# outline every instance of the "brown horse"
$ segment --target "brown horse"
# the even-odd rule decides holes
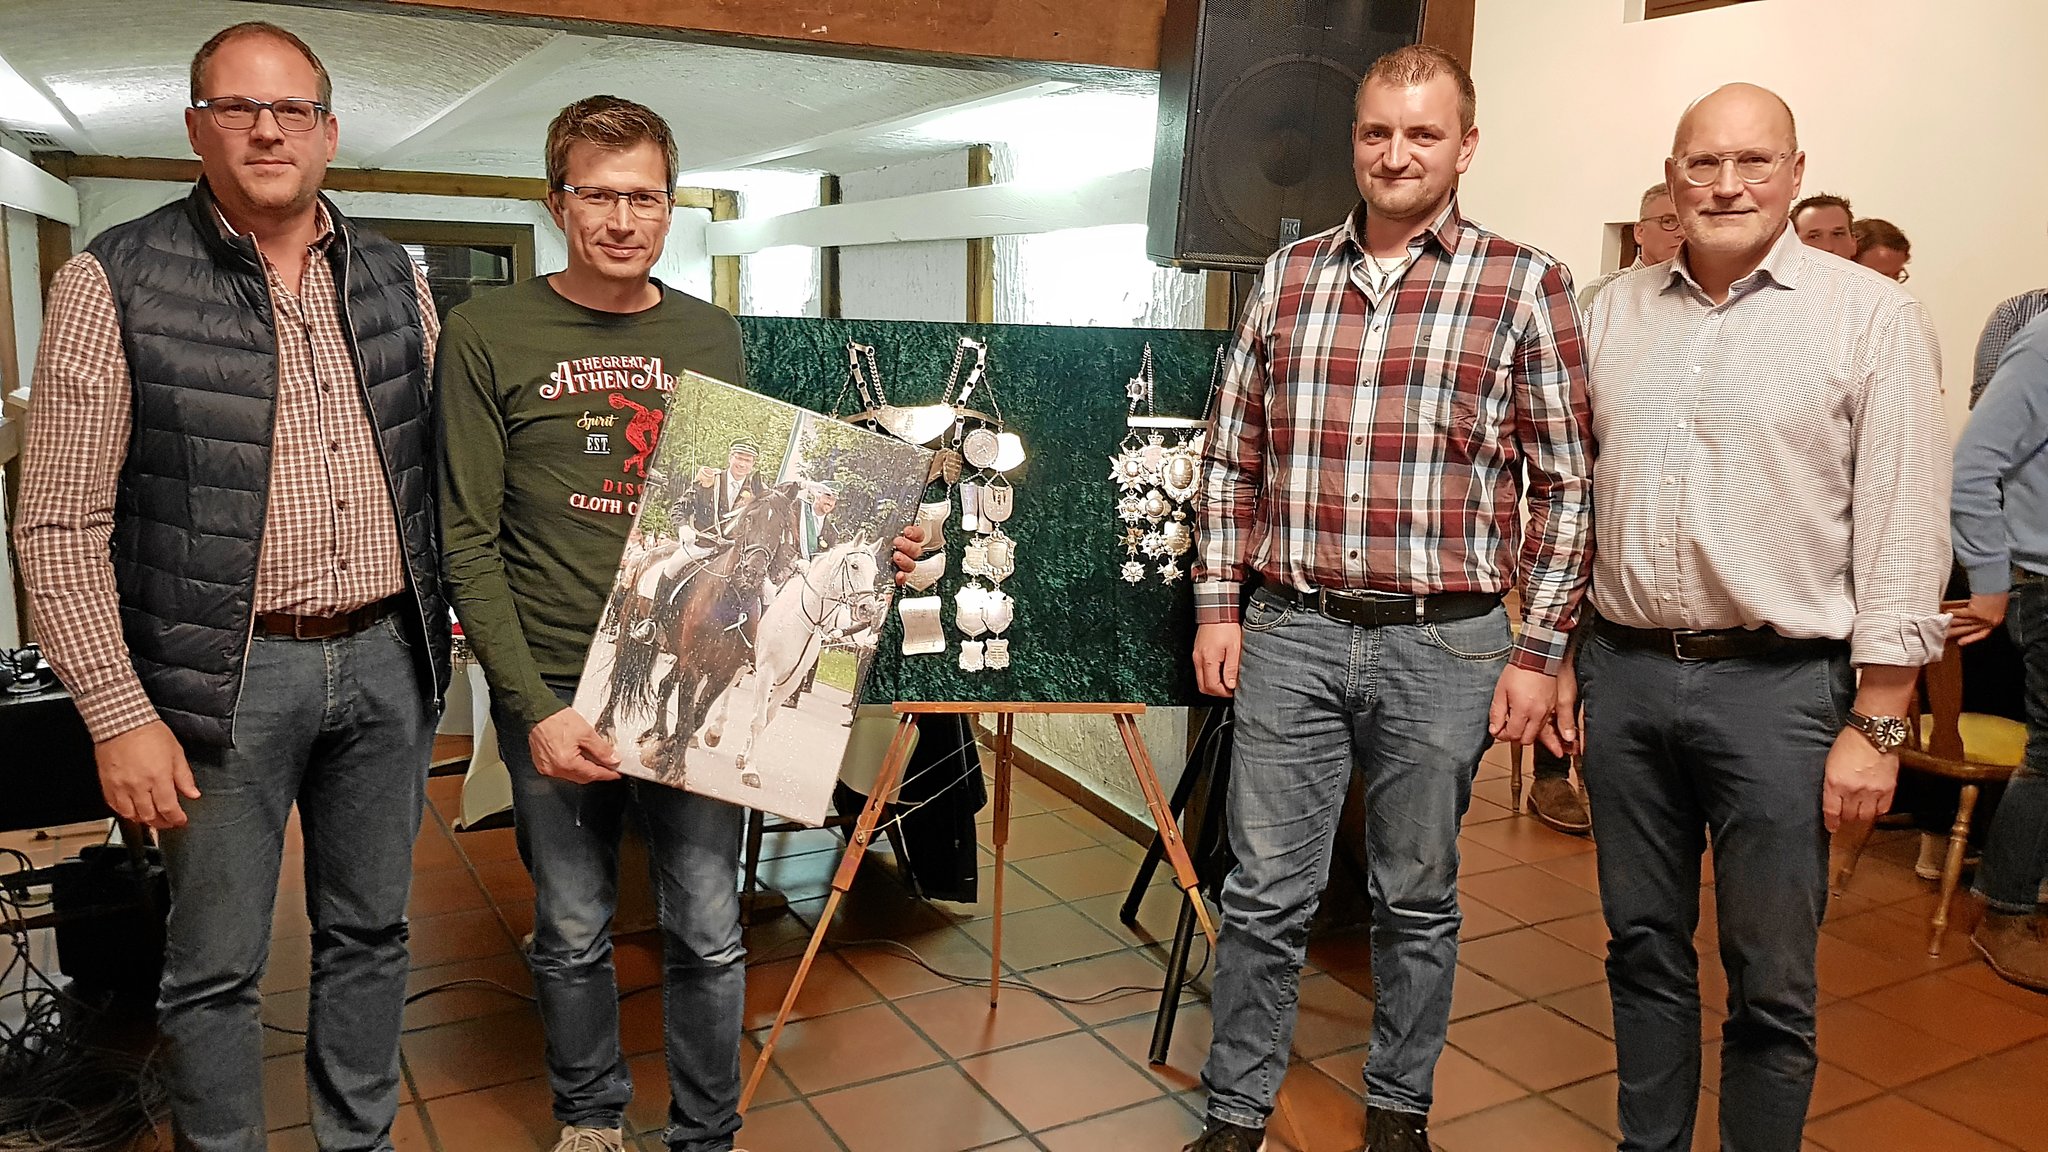
[[[720,693],[732,684],[748,660],[761,609],[761,587],[768,574],[784,564],[797,484],[793,481],[770,490],[733,515],[728,547],[699,564],[693,564],[658,590],[647,614],[642,617],[631,594],[622,609],[610,694],[596,728],[607,736],[622,700],[629,716],[652,713],[653,726],[643,739],[654,741],[660,752],[649,761],[668,761],[671,743],[694,734]],[[666,653],[675,659],[657,688],[653,674],[657,656]],[[676,702],[677,719],[673,738],[667,721],[671,698]]]

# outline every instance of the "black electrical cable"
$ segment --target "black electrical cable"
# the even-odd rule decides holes
[[[155,1148],[158,1123],[168,1114],[168,1099],[153,1048],[142,1056],[98,1046],[91,1035],[101,1016],[99,1009],[68,994],[35,963],[24,910],[48,904],[48,899],[28,899],[9,878],[33,870],[32,860],[17,850],[0,848],[0,859],[10,866],[0,874],[0,933],[13,953],[0,973],[0,1152],[98,1152],[102,1150]]]

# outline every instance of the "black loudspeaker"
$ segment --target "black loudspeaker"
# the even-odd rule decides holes
[[[1339,223],[1359,199],[1351,165],[1350,132],[1357,84],[1377,56],[1420,39],[1424,0],[1168,0],[1162,29],[1158,126],[1148,216],[1148,255],[1160,264],[1254,272],[1282,245]]]

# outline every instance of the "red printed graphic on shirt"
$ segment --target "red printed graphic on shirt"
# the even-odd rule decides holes
[[[645,464],[657,445],[665,413],[639,405],[615,392],[608,400],[613,408],[630,408],[634,412],[624,433],[629,445],[636,450],[622,465],[621,472],[633,472],[645,478]]]
[[[560,362],[538,387],[540,398],[550,401],[581,397],[594,393],[608,393],[606,406],[626,415],[623,437],[632,452],[621,462],[620,473],[645,478],[647,464],[658,447],[667,395],[674,390],[679,378],[666,372],[661,357],[612,355],[584,357]],[[637,515],[641,484],[607,478],[597,482],[600,492],[572,491],[567,502],[571,508],[614,515]],[[584,409],[574,422],[583,443],[582,455],[613,458],[620,414]],[[654,393],[643,403],[627,397],[627,392]]]

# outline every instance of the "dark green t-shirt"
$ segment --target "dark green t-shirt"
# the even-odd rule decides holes
[[[562,707],[548,685],[573,685],[581,671],[630,528],[670,391],[686,369],[744,386],[741,334],[732,315],[700,299],[666,288],[657,307],[629,315],[590,310],[560,297],[543,276],[481,296],[450,311],[435,361],[442,422],[439,496],[446,575],[454,608],[500,706],[532,725]]]

